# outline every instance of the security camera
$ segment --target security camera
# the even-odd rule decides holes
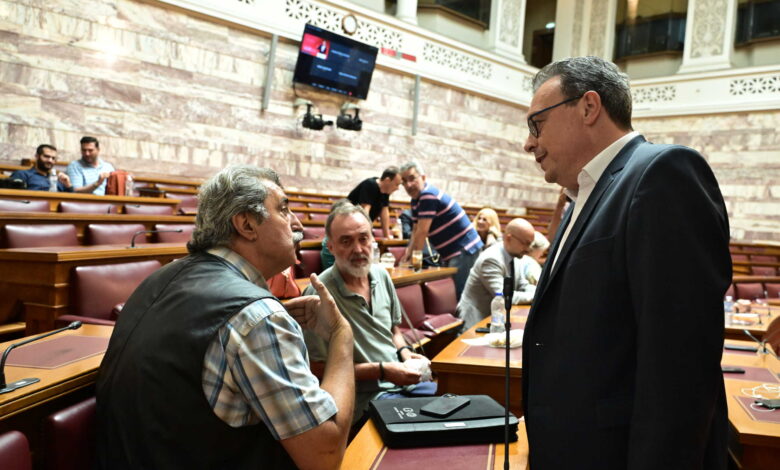
[[[351,103],[345,103],[342,107],[336,123],[338,128],[355,131],[360,131],[362,128],[362,120],[359,119],[359,107]],[[354,115],[351,115],[346,112],[350,109],[354,109]]]
[[[329,125],[333,125],[333,121],[325,121],[320,113],[315,115],[311,113],[312,104],[310,103],[305,103],[307,107],[307,111],[303,118],[302,123],[302,127],[314,130],[322,130],[325,126]]]

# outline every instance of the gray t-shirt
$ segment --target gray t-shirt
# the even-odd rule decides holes
[[[398,362],[392,331],[393,327],[401,323],[401,306],[391,279],[386,270],[378,265],[372,265],[369,274],[371,294],[371,305],[360,295],[349,290],[336,266],[327,269],[319,277],[333,297],[339,309],[351,325],[354,338],[354,363],[387,362]],[[355,415],[359,418],[368,406],[368,402],[383,392],[402,389],[390,382],[373,380],[356,382],[356,392]],[[326,342],[309,331],[305,331],[304,336],[311,361],[326,362],[328,346]],[[303,295],[316,295],[316,291],[309,285],[304,291]]]

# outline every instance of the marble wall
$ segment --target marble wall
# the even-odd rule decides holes
[[[270,38],[263,34],[203,18],[150,1],[118,0],[0,0],[0,161],[13,162],[32,156],[36,145],[46,142],[58,146],[62,159],[78,159],[78,139],[85,134],[100,138],[103,156],[120,168],[147,174],[206,177],[229,163],[251,163],[276,168],[289,188],[343,194],[363,178],[380,173],[385,166],[415,159],[423,164],[431,181],[465,203],[517,208],[529,205],[553,206],[558,190],[544,182],[531,157],[521,150],[526,130],[524,108],[429,82],[422,82],[418,132],[411,136],[414,78],[388,70],[376,69],[368,99],[359,103],[364,124],[361,133],[332,128],[321,131],[304,130],[299,123],[304,110],[293,106],[296,95],[314,101],[324,115],[334,120],[343,101],[340,97],[291,86],[297,48],[293,43],[279,42],[269,109],[261,110]],[[735,237],[780,240],[780,142],[774,131],[780,123],[780,112],[636,120],[636,127],[655,141],[688,144],[704,152],[715,169],[728,200]],[[393,197],[405,199],[402,189]]]

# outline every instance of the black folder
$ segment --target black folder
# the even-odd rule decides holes
[[[471,400],[468,405],[443,418],[438,418],[420,413],[420,408],[437,397],[418,397],[370,401],[369,412],[386,446],[392,448],[427,446],[458,445],[489,443],[504,443],[505,412],[503,407],[490,397],[485,395],[466,395]],[[518,420],[511,412],[509,418],[510,434],[510,442],[517,441]]]

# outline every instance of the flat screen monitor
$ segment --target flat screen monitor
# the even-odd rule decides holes
[[[342,94],[359,99],[366,99],[376,61],[378,49],[374,47],[328,31],[312,25],[306,24],[304,31],[294,74],[293,81],[328,91]]]

